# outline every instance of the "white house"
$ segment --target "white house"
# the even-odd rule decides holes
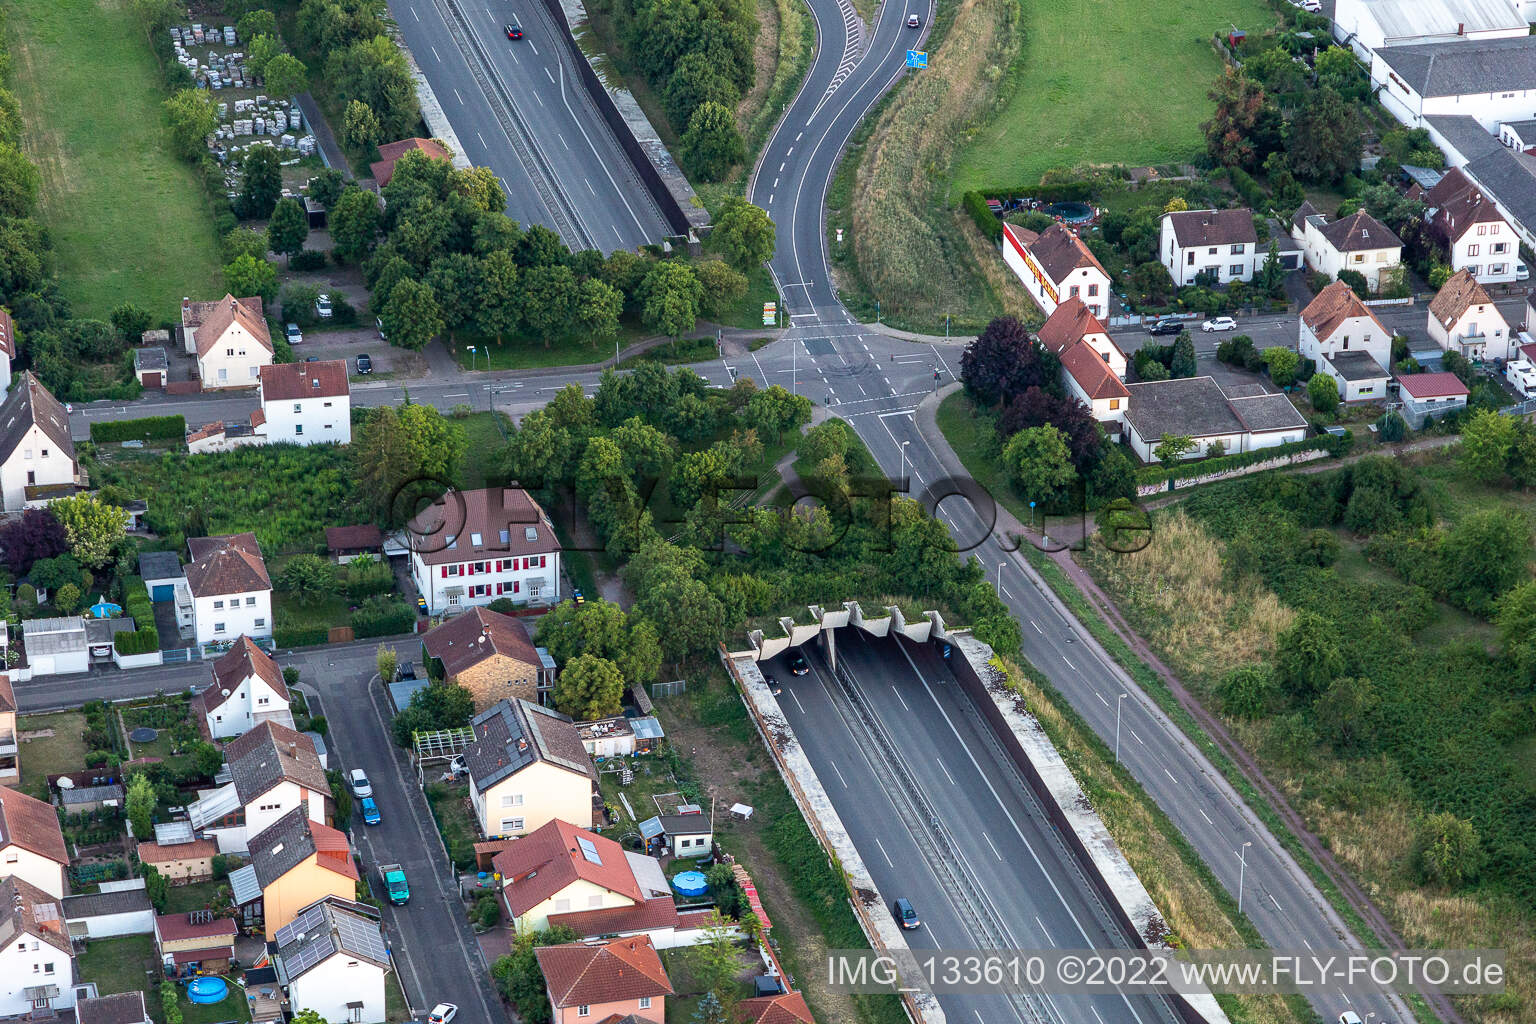
[[[1452,271],[1467,270],[1482,284],[1506,283],[1515,281],[1520,240],[1492,199],[1459,168],[1453,168],[1422,196],[1427,208],[1425,216],[1432,233],[1447,246]]]
[[[1478,360],[1509,359],[1512,353],[1513,332],[1485,290],[1468,269],[1464,269],[1453,275],[1431,301],[1428,311],[1428,334],[1444,350],[1457,352],[1469,359]]]
[[[290,728],[268,721],[229,741],[223,748],[231,781],[217,788],[203,792],[187,809],[191,824],[199,833],[216,839],[221,853],[246,853],[250,838],[263,832],[286,814],[300,807],[311,821],[326,822],[326,803],[331,793],[328,780],[310,740]]]
[[[80,615],[27,620],[21,624],[29,665],[34,676],[84,673],[90,668],[89,640],[84,620]]]
[[[70,858],[55,809],[51,804],[9,788],[0,788],[0,878],[17,878],[55,898],[62,898],[65,891],[65,874]]]
[[[11,364],[16,355],[14,324],[9,310],[0,306],[0,393],[9,389],[12,377]]]
[[[182,333],[187,351],[196,355],[199,377],[204,389],[258,386],[260,367],[272,364],[274,351],[260,297],[237,298],[227,293],[224,298],[213,302],[194,303],[184,297],[182,305]]]
[[[139,559],[139,574],[153,602],[168,601],[172,603],[175,611],[178,628],[185,634],[193,628],[194,603],[179,556],[173,551],[140,552]]]
[[[1315,362],[1317,372],[1328,374],[1336,381],[1343,401],[1380,400],[1385,396],[1391,358],[1392,335],[1346,284],[1336,281],[1322,290],[1302,312],[1299,324],[1299,354]]]
[[[46,1017],[54,1010],[72,1008],[76,999],[73,953],[62,904],[58,898],[18,878],[9,878],[0,883],[0,1017]]]
[[[185,569],[188,588],[192,596],[195,639],[198,644],[233,640],[241,636],[270,637],[273,632],[271,602],[272,584],[254,534],[249,532],[233,535],[187,539],[192,562]]]
[[[1003,253],[1005,261],[1024,285],[1034,302],[1049,316],[1062,301],[1075,296],[1081,299],[1094,316],[1106,316],[1109,311],[1109,275],[1080,239],[1059,222],[1038,234],[1013,224],[1004,224]]]
[[[1523,32],[1516,37],[1467,40],[1384,47],[1375,51],[1371,59],[1371,80],[1382,103],[1393,116],[1410,127],[1420,127],[1428,117],[1466,115],[1475,118],[1487,133],[1498,134],[1500,122],[1526,120],[1536,115],[1536,41]]]
[[[1363,275],[1372,292],[1380,289],[1382,271],[1394,271],[1401,262],[1401,240],[1388,228],[1362,209],[1346,218],[1330,222],[1308,202],[1304,202],[1293,217],[1292,234],[1303,247],[1307,264],[1314,270],[1336,279],[1341,270],[1352,270]]]
[[[324,1020],[338,1024],[377,1024],[386,1020],[385,985],[391,962],[376,908],[330,895],[302,909],[295,918],[276,932],[274,965],[280,982],[286,989],[292,1011],[313,1010]]]
[[[1469,395],[1469,389],[1455,374],[1447,372],[1409,374],[1399,378],[1402,413],[1406,422],[1414,429],[1421,429],[1429,417],[1440,417],[1455,410],[1465,408]]]
[[[1162,218],[1160,236],[1160,257],[1178,288],[1193,285],[1200,274],[1210,272],[1221,285],[1238,280],[1246,282],[1252,279],[1258,257],[1258,242],[1251,209],[1245,208],[1223,210],[1191,210],[1166,213]]]
[[[1129,384],[1127,388],[1131,395],[1126,418],[1126,441],[1139,458],[1148,464],[1157,460],[1153,453],[1164,435],[1190,438],[1195,444],[1182,458],[1253,451],[1305,439],[1308,423],[1285,395],[1266,393],[1261,385],[1230,385],[1224,388],[1209,376]]]
[[[217,740],[239,736],[266,720],[291,728],[294,724],[290,708],[290,695],[280,669],[272,658],[248,637],[242,635],[230,650],[212,663],[212,684],[199,695],[198,703],[210,736]]]
[[[476,716],[470,724],[476,738],[461,752],[470,777],[470,795],[482,833],[489,837],[523,836],[558,818],[580,828],[591,828],[596,771],[573,722],[568,717],[534,703],[519,699],[502,701]]]
[[[293,443],[303,445],[327,443],[348,444],[351,438],[350,389],[346,362],[342,360],[265,365],[260,368],[260,394],[266,443]]]
[[[1530,25],[1511,0],[1336,0],[1333,36],[1342,45],[1351,47],[1360,59],[1369,62],[1372,53],[1379,48],[1439,42],[1458,42],[1510,37],[1527,34]]]
[[[519,604],[549,605],[559,602],[561,545],[543,508],[524,490],[512,488],[487,488],[470,491],[450,491],[415,517],[406,528],[413,579],[419,593],[427,599],[429,613],[436,615],[505,597]]]
[[[0,502],[6,512],[20,511],[31,501],[62,496],[51,489],[71,488],[78,483],[79,476],[67,411],[29,370],[22,373],[18,383],[0,405]]]
[[[514,924],[519,930],[544,930],[552,917],[565,916],[564,920],[580,934],[593,934],[583,929],[583,916],[616,911],[628,919],[649,907],[651,914],[659,911],[670,927],[676,923],[676,909],[667,881],[653,857],[628,853],[615,841],[556,819],[497,852],[492,863],[502,880],[502,897]],[[628,922],[605,921],[610,926],[595,934],[617,934],[629,931]]]
[[[1100,322],[1088,309],[1081,299],[1072,297],[1061,303],[1040,328],[1037,337],[1043,346],[1057,355],[1061,363],[1063,382],[1069,393],[1087,406],[1095,417],[1113,434],[1120,429],[1129,394],[1122,383],[1128,366],[1126,358]]]
[[[109,938],[140,934],[153,934],[155,913],[148,896],[144,877],[100,882],[99,892],[64,897],[62,901],[71,936],[90,939]]]

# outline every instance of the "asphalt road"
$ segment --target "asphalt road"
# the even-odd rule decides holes
[[[811,674],[793,678],[782,660],[767,667],[785,687],[779,701],[884,897],[912,899],[924,928],[907,934],[916,950],[983,948],[1029,950],[1127,947],[1048,819],[932,646],[869,638],[856,629],[844,629],[836,637],[843,680],[835,679],[821,651],[810,651]],[[997,991],[938,997],[950,1022],[1080,1022],[1171,1023],[1177,1019],[1166,999],[1118,994],[1009,996]],[[850,712],[852,699],[879,719],[874,727]]]
[[[539,0],[390,0],[390,10],[472,163],[495,170],[508,194],[507,214],[523,224],[541,223],[559,232],[573,250],[593,248],[608,252],[660,241],[670,231],[610,129],[578,84],[558,27]],[[503,26],[514,17],[524,28],[523,40],[507,40]]]

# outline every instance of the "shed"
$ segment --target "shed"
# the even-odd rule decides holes
[[[153,601],[169,601],[174,599],[176,586],[185,584],[185,573],[178,555],[173,551],[147,551],[139,555],[139,573]]]
[[[28,663],[35,675],[85,673],[89,666],[88,644],[84,621],[79,615],[53,618],[28,620],[21,624]]]
[[[323,769],[328,769],[328,756],[323,736],[319,732],[311,731],[307,731],[302,734],[309,738],[314,746],[320,764]]]
[[[654,847],[661,847],[661,851],[673,857],[704,857],[711,850],[713,837],[710,816],[700,813],[655,816],[639,823],[639,830],[646,843],[647,851],[652,852]]]
[[[153,389],[163,389],[168,381],[169,364],[166,350],[162,347],[135,348],[133,359],[135,376],[143,387]]]
[[[326,528],[325,533],[328,552],[339,564],[344,564],[364,554],[381,555],[383,547],[383,537],[378,527],[371,524],[361,524],[349,526]]]
[[[63,903],[69,933],[72,938],[106,938],[129,935],[153,933],[154,912],[145,889],[143,879],[131,879],[132,887],[64,898]]]
[[[98,659],[106,659],[111,657],[114,646],[114,635],[120,632],[134,632],[136,628],[134,620],[129,616],[109,619],[85,619],[85,629],[90,657]]]
[[[324,230],[327,225],[327,212],[324,206],[312,198],[305,196],[304,202],[309,228],[313,230]]]
[[[69,814],[83,813],[99,809],[106,806],[121,806],[125,798],[124,787],[118,783],[77,788],[60,788],[58,792],[60,803],[65,812]]]

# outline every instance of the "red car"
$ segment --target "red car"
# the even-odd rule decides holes
[[[509,40],[519,40],[523,38],[523,30],[518,22],[514,21],[505,25],[505,31],[506,35]]]

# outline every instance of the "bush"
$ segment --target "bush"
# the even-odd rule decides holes
[[[474,909],[474,918],[481,928],[488,929],[495,927],[501,921],[501,913],[499,899],[493,895],[488,895],[477,902]]]
[[[1328,434],[1298,442],[1187,463],[1144,467],[1137,472],[1137,484],[1142,485],[1164,481],[1172,481],[1230,470],[1305,451],[1325,450],[1336,457],[1346,454],[1353,445],[1353,435],[1347,431],[1343,437]]]
[[[1234,166],[1228,168],[1230,181],[1234,189],[1247,205],[1257,212],[1262,212],[1268,208],[1269,198],[1266,192],[1251,175],[1241,168]]]
[[[962,196],[964,208],[978,228],[985,236],[994,241],[1000,240],[1003,233],[1003,225],[994,214],[981,193],[974,191],[968,191]]]
[[[119,421],[93,422],[90,426],[91,441],[98,444],[129,440],[167,440],[182,441],[186,433],[185,417],[181,415],[166,415]]]
[[[352,615],[351,622],[356,639],[377,637],[411,632],[414,628],[417,616],[416,609],[400,601],[391,601],[378,596],[367,599]]]
[[[139,627],[135,632],[117,632],[113,638],[114,647],[118,653],[126,656],[146,654],[159,650],[159,638],[157,628],[152,622],[148,625]]]
[[[327,262],[326,255],[323,251],[311,250],[306,249],[290,257],[288,266],[291,271],[306,272],[318,271],[325,268]]]
[[[273,638],[276,646],[282,648],[312,646],[328,642],[329,632],[325,625],[280,623],[275,627]]]

